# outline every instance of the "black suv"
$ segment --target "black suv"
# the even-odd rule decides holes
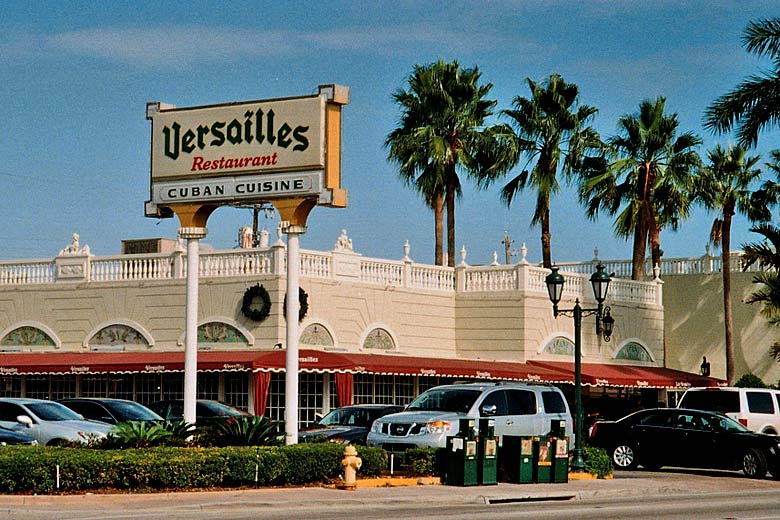
[[[250,415],[243,411],[221,402],[212,400],[197,400],[196,405],[196,423],[201,424],[212,424]],[[184,401],[180,399],[176,400],[166,400],[150,403],[149,408],[158,414],[166,420],[179,420],[183,419],[184,413]]]

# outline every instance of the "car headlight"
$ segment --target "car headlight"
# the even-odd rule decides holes
[[[451,432],[451,423],[448,421],[435,421],[426,424],[424,431],[430,434],[443,434]]]
[[[371,430],[371,432],[376,433],[381,433],[382,431],[382,425],[379,421],[375,421],[372,425]]]

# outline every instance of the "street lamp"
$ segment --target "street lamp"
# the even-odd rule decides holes
[[[611,280],[610,275],[605,272],[603,264],[599,263],[590,279],[595,297],[598,304],[596,309],[583,309],[577,297],[573,309],[559,309],[558,305],[562,297],[565,278],[558,272],[559,268],[554,265],[551,269],[551,273],[545,279],[549,296],[553,306],[553,312],[555,319],[560,315],[572,316],[574,320],[575,337],[574,362],[575,408],[575,419],[574,423],[575,435],[574,455],[571,466],[573,472],[584,472],[584,461],[582,453],[582,442],[584,415],[582,400],[581,370],[582,342],[581,337],[582,317],[596,315],[596,333],[606,341],[610,341],[614,324],[614,319],[611,315],[609,306],[603,306]]]

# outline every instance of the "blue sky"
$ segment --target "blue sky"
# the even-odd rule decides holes
[[[510,108],[513,97],[530,95],[524,78],[540,81],[555,71],[581,88],[581,101],[600,109],[593,125],[606,137],[614,133],[619,116],[635,112],[643,99],[666,96],[668,112],[677,112],[683,129],[703,136],[702,154],[717,143],[728,144],[731,136],[713,136],[702,129],[701,114],[714,99],[769,63],[744,52],[739,39],[749,20],[778,15],[776,0],[625,1],[403,1],[175,2],[159,1],[51,2],[6,0],[0,10],[0,115],[0,179],[4,204],[0,205],[0,259],[51,258],[70,241],[75,231],[96,255],[119,254],[121,239],[161,237],[176,238],[178,220],[144,218],[144,201],[149,198],[149,123],[145,118],[145,103],[158,100],[181,107],[312,94],[320,84],[338,83],[350,87],[350,104],[344,107],[342,185],[350,193],[347,209],[315,208],[300,243],[303,249],[330,250],[343,227],[359,253],[371,257],[400,259],[407,239],[415,262],[433,262],[433,217],[414,191],[401,183],[382,143],[398,122],[399,113],[390,96],[405,83],[414,65],[455,58],[464,66],[478,66],[500,109]],[[541,261],[539,228],[529,226],[535,200],[532,192],[523,193],[508,210],[498,199],[502,182],[480,192],[467,181],[457,211],[457,250],[465,245],[469,264],[489,263],[495,250],[503,262],[502,238],[507,230],[518,248],[526,242],[530,262]],[[611,218],[589,222],[572,189],[566,189],[552,200],[552,250],[554,261],[589,260],[596,246],[605,259],[630,258],[631,244],[613,237]],[[690,257],[703,255],[712,217],[699,209],[678,231],[661,233],[665,257]],[[239,226],[252,224],[250,210],[224,207],[211,215],[206,242],[221,250],[236,247]],[[737,218],[733,235],[734,247],[754,239],[744,218]],[[757,153],[780,147],[775,130],[761,135]],[[274,230],[277,220],[261,218],[261,225]]]

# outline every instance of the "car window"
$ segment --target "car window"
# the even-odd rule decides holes
[[[537,406],[536,395],[533,391],[521,390],[509,390],[507,393],[510,415],[532,415],[537,413]]]
[[[510,413],[507,403],[507,391],[502,390],[492,392],[485,397],[480,406],[480,410],[484,410],[488,407],[495,406],[495,413],[491,413],[490,415],[500,416],[504,416]]]
[[[546,413],[565,413],[566,409],[564,401],[560,393],[552,391],[542,391],[542,398],[544,409]]]
[[[66,406],[85,417],[95,419],[99,419],[102,417],[109,417],[110,415],[103,408],[103,407],[95,403],[86,401],[75,401],[73,402],[68,402]]]
[[[0,421],[7,421],[16,422],[16,418],[20,415],[29,415],[24,409],[17,405],[13,403],[4,402],[0,402]]]
[[[763,392],[747,391],[746,394],[748,409],[751,413],[757,413],[774,414],[774,405],[771,394],[768,392]]]
[[[735,413],[740,411],[739,394],[737,391],[718,390],[706,391],[690,391],[685,393],[680,404],[680,408],[704,410],[725,413]]]
[[[673,426],[673,421],[671,420],[673,416],[666,413],[647,413],[639,419],[638,424],[646,426],[655,426],[664,427]]]
[[[678,414],[675,420],[674,426],[678,428],[690,430],[696,429],[694,422],[694,416],[690,414]]]
[[[34,402],[26,403],[26,405],[39,419],[46,421],[83,420],[82,416],[66,407],[58,403],[45,401],[47,402]]]
[[[407,408],[407,410],[421,410],[444,411],[467,413],[471,408],[482,393],[479,389],[435,388],[426,391],[413,400]]]
[[[152,421],[161,419],[157,415],[147,408],[137,403],[130,401],[107,401],[107,407],[112,410],[119,420]]]

